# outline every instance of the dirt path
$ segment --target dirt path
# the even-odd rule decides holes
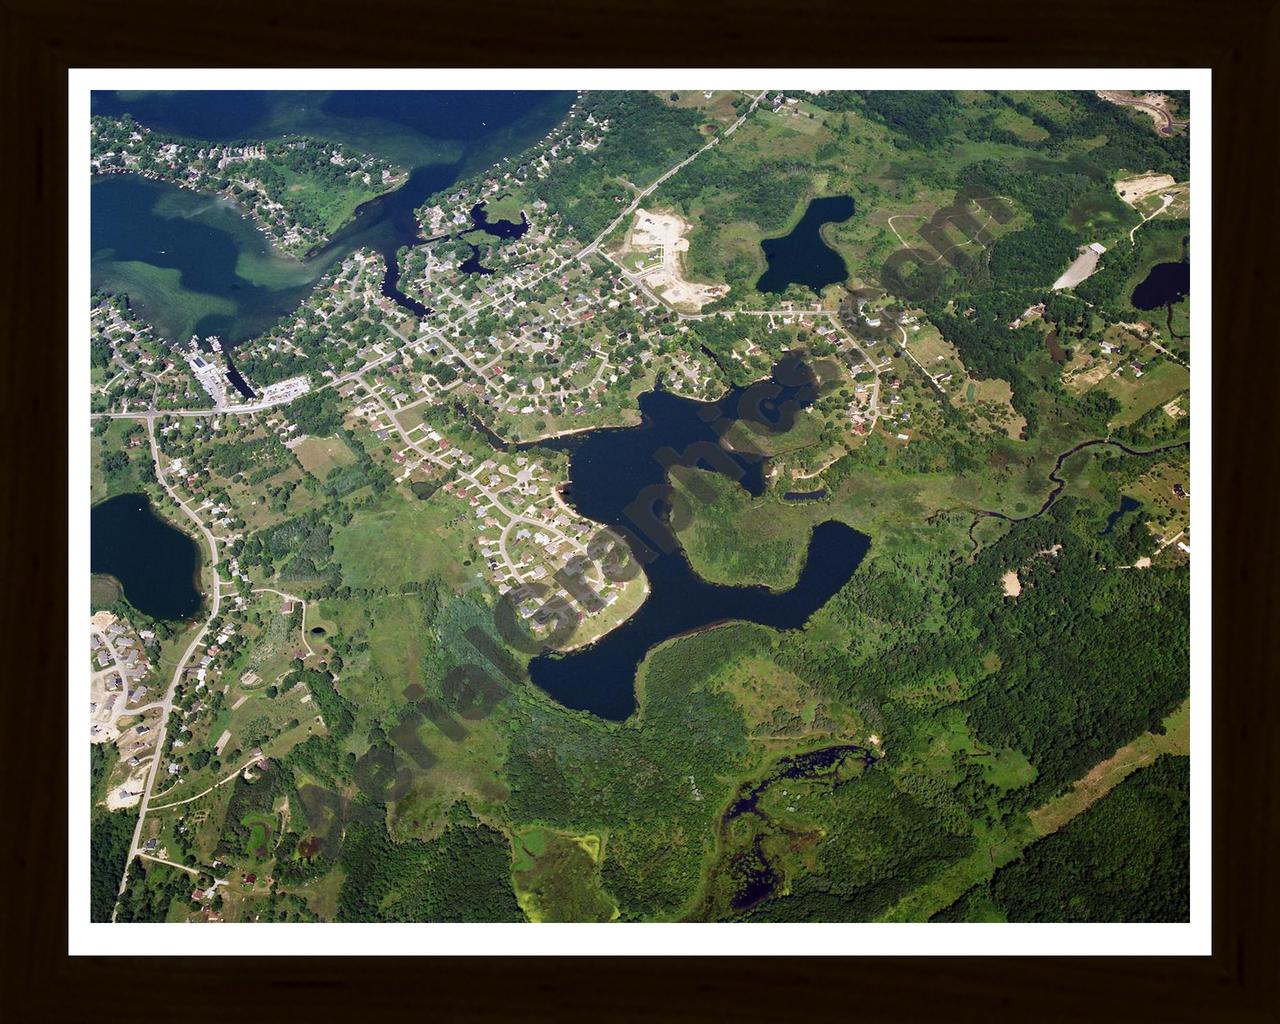
[[[1165,735],[1145,733],[1093,768],[1064,795],[1051,800],[1021,819],[1023,824],[1010,829],[1003,837],[996,835],[987,845],[948,867],[922,886],[909,893],[877,920],[882,921],[924,921],[948,906],[974,885],[990,879],[997,869],[1013,861],[1027,848],[1045,836],[1063,827],[1134,772],[1164,753],[1180,756],[1188,755],[1190,750],[1189,734],[1190,706],[1188,698],[1164,720]]]
[[[944,258],[947,252],[973,244],[978,241],[978,237],[992,224],[993,216],[988,213],[986,220],[980,227],[977,235],[962,242],[955,243],[938,253],[936,258],[921,265],[928,266],[935,264]],[[899,233],[893,223],[894,220],[907,217],[917,218],[926,221],[932,220],[930,216],[911,214],[899,214],[888,217],[887,223],[893,233],[903,247],[910,249],[915,247],[909,244]],[[999,199],[1009,201],[1009,197],[1001,196],[990,196],[988,197],[976,197],[971,202],[975,205],[981,200]],[[986,212],[979,206],[979,212]]]
[[[1147,93],[1142,97],[1135,97],[1124,91],[1097,90],[1097,95],[1107,101],[1118,105],[1136,108],[1148,114],[1153,119],[1155,130],[1162,135],[1172,135],[1175,129],[1189,126],[1189,120],[1175,120],[1166,106],[1169,98],[1163,94]]]
[[[1140,223],[1130,230],[1129,236],[1130,242],[1133,242],[1136,231],[1148,222],[1166,211],[1176,199],[1172,194],[1167,194],[1162,197],[1162,206],[1149,215],[1145,215]]]
[[[194,796],[170,803],[153,806],[152,810],[164,810],[183,805],[199,799],[236,778],[242,771],[256,763],[260,758],[254,757],[220,780]]]
[[[200,873],[197,869],[164,859],[145,853],[138,853],[140,858],[163,864],[185,872],[194,877],[198,878]]]
[[[1188,755],[1190,751],[1190,706],[1189,698],[1165,719],[1165,732],[1161,734],[1148,732],[1122,747],[1074,783],[1070,791],[1049,801],[1028,815],[1039,838],[1058,830],[1112,790],[1136,770],[1149,764],[1163,754]]]
[[[920,370],[946,403],[949,400],[945,391],[930,372],[925,368],[908,348],[908,337],[905,328],[900,324],[896,324],[902,336],[901,350]]]

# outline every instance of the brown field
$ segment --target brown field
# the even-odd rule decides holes
[[[734,100],[751,94],[735,91],[711,91],[709,98],[704,90],[677,91],[678,99],[673,102],[670,98],[671,90],[659,91],[654,92],[666,103],[677,108],[696,110],[710,120],[726,125],[731,123],[739,115],[732,105]]]
[[[1083,394],[1105,380],[1115,367],[1115,363],[1106,357],[1094,358],[1079,351],[1062,378],[1064,388],[1076,394]]]

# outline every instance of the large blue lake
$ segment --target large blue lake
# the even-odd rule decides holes
[[[643,423],[631,428],[596,430],[563,438],[547,445],[570,452],[570,501],[582,515],[620,531],[643,565],[651,592],[640,609],[624,624],[589,647],[567,654],[543,653],[529,662],[530,679],[562,704],[620,722],[635,710],[635,671],[653,646],[677,636],[735,619],[783,629],[799,628],[848,581],[870,548],[870,538],[839,521],[828,521],[815,526],[800,577],[791,588],[777,592],[762,586],[721,586],[702,579],[689,563],[667,516],[674,497],[666,466],[672,463],[701,466],[727,475],[755,497],[765,493],[764,462],[722,449],[719,440],[728,424],[742,419],[756,432],[781,432],[789,427],[791,410],[809,405],[816,395],[814,379],[803,363],[789,357],[776,367],[772,380],[746,388],[734,388],[716,403],[702,403],[657,390],[640,396]]]
[[[325,269],[355,249],[369,246],[382,254],[390,267],[383,291],[419,314],[426,311],[397,289],[396,252],[419,239],[414,211],[427,198],[469,172],[528,146],[559,122],[575,98],[571,92],[304,92],[223,92],[94,93],[93,113],[130,114],[143,125],[192,138],[222,142],[276,138],[297,133],[321,136],[371,151],[412,168],[409,180],[399,190],[365,204],[325,248],[303,262],[274,253],[263,236],[232,204],[132,176],[118,175],[95,180],[91,195],[93,286],[128,294],[133,305],[166,336],[183,342],[192,334],[218,334],[231,345],[264,329],[295,307]]]

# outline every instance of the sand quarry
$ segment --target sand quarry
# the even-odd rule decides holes
[[[1082,247],[1078,256],[1062,275],[1055,281],[1052,287],[1056,291],[1068,288],[1073,288],[1091,276],[1097,269],[1099,258],[1105,250],[1100,244],[1095,243]]]
[[[729,286],[700,284],[684,279],[679,255],[689,250],[689,241],[684,236],[690,226],[674,213],[659,213],[638,209],[634,225],[628,236],[623,259],[624,264],[630,271],[636,267],[635,254],[642,256],[638,273],[640,280],[666,302],[677,308],[688,311],[700,311],[703,306],[728,294]]]
[[[1175,119],[1171,111],[1171,98],[1163,93],[1149,91],[1140,96],[1136,96],[1126,91],[1098,90],[1097,95],[1110,102],[1120,105],[1132,107],[1148,115],[1154,123],[1155,128],[1160,134],[1167,135],[1173,134],[1174,130],[1188,126],[1188,121]]]
[[[1171,175],[1149,173],[1131,178],[1117,181],[1114,186],[1119,196],[1123,201],[1132,206],[1148,195],[1164,191],[1176,185],[1175,179]]]

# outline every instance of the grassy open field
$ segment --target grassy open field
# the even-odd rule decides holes
[[[617,908],[599,886],[599,864],[602,852],[601,836],[595,835],[581,836],[557,833],[543,828],[534,827],[513,836],[513,881],[518,901],[529,920],[536,922],[609,921],[617,916]]]
[[[93,574],[90,583],[90,594],[91,606],[95,609],[108,607],[123,597],[123,588],[115,577],[104,574]]]
[[[355,462],[355,456],[340,437],[324,438],[309,437],[294,447],[293,451],[305,470],[321,481],[325,480],[330,470],[337,467],[349,465]]]
[[[779,498],[766,495],[756,499],[727,478],[697,470],[678,468],[672,472],[673,483],[693,511],[690,525],[677,533],[688,557],[702,577],[716,583],[735,585],[762,584],[781,591],[792,585],[803,567],[814,512],[798,511],[783,515]],[[750,545],[739,542],[744,535],[752,538]],[[703,492],[713,496],[710,502],[701,499]]]
[[[335,554],[343,569],[343,576],[352,586],[402,589],[405,584],[426,579],[435,573],[460,585],[469,574],[456,556],[457,551],[473,551],[472,564],[480,557],[469,532],[458,528],[457,515],[463,504],[438,500],[428,502],[408,501],[397,495],[389,495],[372,507],[359,511],[352,523],[334,535]]]
[[[137,422],[126,419],[108,420],[105,432],[91,431],[90,458],[90,503],[94,504],[120,494],[144,490],[144,472],[151,460],[149,447],[145,444],[131,446],[125,436],[145,438],[145,430]],[[103,460],[111,453],[122,454],[129,461],[124,468],[108,473]]]
[[[357,184],[354,179],[344,179],[338,184],[308,175],[300,175],[285,167],[277,167],[290,193],[296,198],[305,200],[320,222],[321,229],[326,235],[330,235],[347,222],[361,204],[374,198],[385,190]]]
[[[1113,426],[1121,426],[1133,423],[1150,410],[1166,403],[1190,388],[1190,374],[1187,368],[1167,358],[1157,366],[1149,369],[1139,378],[1134,376],[1132,369],[1123,370],[1119,377],[1109,377],[1103,387],[1106,392],[1112,395],[1121,403],[1122,409],[1111,421]]]
[[[487,201],[484,210],[490,223],[498,221],[520,224],[523,205],[522,197],[514,193],[508,193]]]
[[[1178,141],[1126,136],[1089,95],[912,92],[802,95],[767,101],[737,132],[670,177],[645,206],[676,211],[691,224],[690,277],[733,283],[728,319],[683,320],[619,303],[563,335],[562,366],[599,400],[549,415],[476,405],[487,424],[509,439],[639,420],[636,401],[673,354],[712,389],[757,378],[784,348],[846,348],[770,312],[792,297],[757,293],[762,240],[790,232],[815,196],[854,196],[854,215],[821,231],[860,290],[830,284],[822,299],[878,366],[823,393],[787,432],[727,440],[766,455],[761,495],[698,469],[674,468],[678,533],[693,571],[712,583],[792,588],[805,564],[814,526],[832,519],[867,534],[871,548],[834,596],[795,629],[727,622],[637,651],[634,713],[621,722],[561,706],[521,674],[528,652],[490,649],[496,595],[488,551],[499,521],[437,465],[400,482],[399,441],[340,400],[343,437],[310,437],[286,452],[278,417],[226,417],[210,436],[167,435],[192,466],[213,471],[197,482],[246,522],[238,555],[258,586],[269,577],[306,600],[307,633],[299,634],[274,595],[253,597],[200,691],[178,696],[192,733],[173,756],[193,763],[167,795],[177,802],[231,776],[226,785],[156,814],[154,834],[176,858],[225,862],[227,921],[316,913],[327,919],[519,916],[532,921],[686,920],[927,921],[1022,858],[1025,870],[1081,815],[1120,805],[1116,785],[1163,753],[1188,753],[1189,703],[1146,732],[1184,698],[1187,578],[1176,546],[1147,563],[1152,534],[1186,524],[1186,454],[1137,459],[1100,445],[1063,458],[1059,503],[1041,513],[1060,454],[1089,438],[1166,434],[1161,404],[1185,401],[1187,372],[1119,322],[1164,320],[1163,310],[1138,316],[1124,290],[1133,252],[1073,297],[1046,291],[1063,253],[1125,231],[1136,215],[1110,193],[1117,162],[1176,163]],[[552,213],[532,226],[572,230],[654,175],[609,151],[634,145],[641,159],[678,133],[686,152],[735,116],[733,93],[629,96],[597,149],[574,150],[572,163],[490,201],[491,218],[513,220],[538,196]],[[1017,199],[982,259],[942,271],[943,293],[909,298],[875,288],[891,251],[926,244],[978,249],[957,225],[921,231],[970,182]],[[487,306],[475,319],[476,355],[568,296],[596,294],[617,269],[594,257],[588,270],[533,284],[534,302]],[[397,419],[441,432],[476,463],[499,456],[450,401],[425,399]],[[525,451],[541,467],[525,501],[505,490],[503,502],[531,516],[550,502],[540,470],[564,482],[572,456]],[[641,603],[644,578],[572,639],[591,641]],[[501,558],[552,569],[547,542],[510,531]],[[1158,221],[1138,232],[1141,265],[1169,254],[1181,241]],[[501,357],[515,376],[552,375],[553,352]],[[407,371],[386,362],[365,374],[369,387],[408,391]],[[233,774],[259,745],[269,764],[260,790]],[[96,496],[143,468],[115,459],[94,478]],[[563,200],[599,160],[609,170],[588,183],[582,214]],[[323,845],[318,797],[332,798],[342,824]],[[158,916],[192,918],[186,878]],[[160,670],[166,679],[190,634],[167,643]],[[95,442],[96,463],[127,429],[112,424]],[[597,371],[607,353],[617,385],[595,396]],[[1143,506],[1102,532],[1123,495]],[[1025,330],[1007,325],[1043,300],[1043,317]],[[744,899],[766,874],[778,883],[758,904]],[[994,902],[968,911],[995,920],[1008,912]],[[599,686],[633,682],[627,663]],[[491,678],[487,684],[458,675],[476,664]],[[786,491],[821,491],[814,501],[787,501]],[[1046,346],[1050,329],[1072,358]]]

